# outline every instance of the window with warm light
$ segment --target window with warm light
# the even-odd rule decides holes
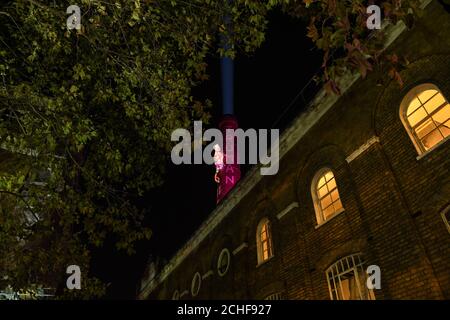
[[[401,117],[403,122],[420,155],[431,149],[450,135],[450,105],[444,96],[437,87],[431,84],[423,84],[416,87],[409,92],[402,101],[401,110]]]
[[[316,213],[317,221],[318,224],[321,224],[333,216],[343,211],[343,207],[334,175],[331,169],[325,168],[317,172],[312,182],[311,191]]]
[[[273,255],[273,248],[272,237],[270,227],[270,222],[266,217],[259,222],[257,230],[257,244],[258,264],[262,263],[270,259]]]
[[[329,290],[331,300],[375,300],[375,296],[373,290],[367,288],[367,276],[363,261],[360,254],[355,254],[346,257],[339,260],[327,269],[326,274]]]

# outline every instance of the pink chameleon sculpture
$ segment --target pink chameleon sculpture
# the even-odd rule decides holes
[[[214,178],[214,179],[216,183],[220,183],[220,179],[219,174],[222,169],[223,169],[224,165],[224,155],[219,145],[217,144],[215,144],[213,148],[215,152],[214,153],[214,163],[216,168],[216,172]]]

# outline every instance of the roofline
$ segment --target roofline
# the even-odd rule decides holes
[[[224,200],[220,203],[200,226],[194,234],[153,279],[144,285],[144,288],[140,291],[139,296],[143,298],[149,294],[156,286],[166,279],[171,272],[181,264],[181,263],[233,209],[258,183],[262,179],[262,175],[258,171],[261,165],[254,165],[242,180],[237,183]],[[309,130],[335,103],[340,98],[335,95],[326,95],[325,89],[322,88],[309,108],[298,116],[292,125],[281,135],[280,142],[280,152],[279,159],[281,160],[287,153]],[[351,75],[346,74],[339,82],[342,93],[346,92],[360,76],[359,74]]]

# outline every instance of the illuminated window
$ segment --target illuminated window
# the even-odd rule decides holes
[[[272,237],[270,227],[270,222],[266,217],[259,222],[257,230],[257,246],[258,264],[262,263],[262,262],[266,261],[273,256],[273,252]]]
[[[172,300],[179,300],[180,295],[178,290],[177,290],[173,293]]]
[[[282,298],[281,293],[275,293],[273,294],[272,294],[264,298],[264,300],[282,300]]]
[[[375,296],[373,290],[369,290],[367,287],[367,274],[360,254],[354,254],[341,259],[328,268],[326,272],[330,296],[331,300],[375,300]]]
[[[220,254],[217,263],[217,269],[219,276],[224,276],[227,272],[229,268],[231,259],[230,253],[228,249],[223,249]]]
[[[450,232],[450,204],[446,209],[442,211],[441,215],[446,226],[448,231]]]
[[[201,284],[201,277],[200,273],[196,272],[194,276],[191,283],[191,293],[193,297],[197,296],[200,290]]]
[[[334,215],[339,213],[343,211],[343,207],[340,198],[335,178],[333,173],[329,168],[324,168],[317,172],[312,182],[311,191],[315,208],[317,220],[317,224],[321,224]]]
[[[420,155],[421,154],[431,149],[444,139],[450,135],[450,105],[446,99],[436,86],[429,84],[422,84],[411,90],[403,99],[400,111],[402,120]]]

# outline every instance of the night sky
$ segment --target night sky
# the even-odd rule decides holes
[[[322,55],[306,37],[306,27],[301,21],[291,18],[280,12],[273,12],[269,18],[269,24],[265,43],[251,56],[239,56],[235,63],[235,112],[241,128],[284,128],[304,107],[303,99],[308,100],[314,92],[314,85],[309,85],[303,97],[299,96],[295,99],[299,92],[320,69]],[[171,257],[190,237],[215,207],[216,185],[213,179],[215,167],[206,165],[185,165],[175,166],[169,162],[165,184],[160,188],[146,197],[147,221],[153,231],[152,240],[138,244],[136,255],[130,256],[118,252],[108,243],[105,249],[94,251],[92,274],[109,284],[106,299],[136,299],[136,290],[150,254],[154,257],[158,256],[168,261]],[[209,63],[210,79],[193,91],[198,100],[210,99],[213,103],[211,126],[217,127],[221,112],[220,64],[218,57],[211,57]],[[244,176],[248,168],[240,167]]]

